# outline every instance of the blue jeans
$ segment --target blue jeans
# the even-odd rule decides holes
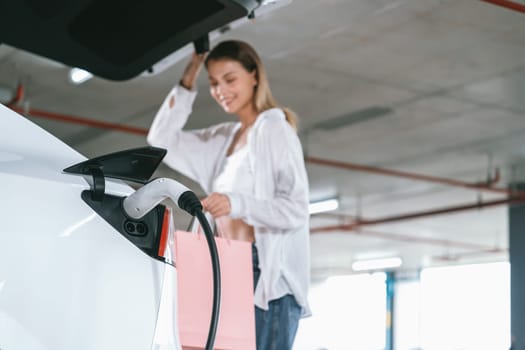
[[[301,308],[296,301],[293,295],[288,294],[280,298],[269,302],[269,309],[265,310],[255,307],[256,334],[257,350],[291,350],[293,344],[301,314]],[[260,275],[257,250],[254,244],[252,246],[253,271],[254,277],[254,287],[256,286]]]

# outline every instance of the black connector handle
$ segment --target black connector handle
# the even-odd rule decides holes
[[[210,321],[209,331],[207,340],[205,350],[213,350],[219,320],[221,293],[221,278],[219,256],[213,232],[203,212],[199,209],[195,209],[195,216],[199,222],[204,232],[207,242],[210,254],[212,264],[213,282],[213,292],[212,313]]]

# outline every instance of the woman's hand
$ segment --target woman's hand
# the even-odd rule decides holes
[[[215,218],[229,215],[231,212],[231,206],[229,198],[227,195],[215,192],[213,192],[208,196],[201,201],[202,204],[205,211],[207,211]]]
[[[189,90],[193,89],[205,59],[206,54],[198,54],[194,51],[191,58],[186,67],[182,78],[180,82],[182,86]]]

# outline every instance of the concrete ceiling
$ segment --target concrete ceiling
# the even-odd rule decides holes
[[[219,39],[236,38],[250,42],[257,48],[268,70],[273,91],[280,102],[296,111],[300,117],[300,136],[307,156],[470,183],[484,182],[499,173],[499,180],[493,187],[504,189],[511,183],[525,180],[525,14],[477,0],[295,0],[289,5],[224,33]],[[400,255],[405,262],[399,270],[408,271],[439,264],[503,260],[507,258],[507,205],[380,223],[369,223],[350,230],[336,229],[324,231],[317,228],[349,224],[357,217],[368,220],[426,212],[506,198],[504,191],[482,191],[409,178],[317,165],[308,161],[311,200],[337,196],[342,204],[334,215],[312,216],[311,226],[322,232],[312,233],[312,269],[314,278],[320,279],[332,274],[349,273],[354,259]],[[179,79],[185,64],[185,59],[158,75],[137,78],[124,82],[112,82],[97,78],[73,87],[67,79],[68,67],[6,46],[0,46],[0,85],[13,91],[20,82],[25,88],[24,107],[136,127],[146,131],[165,95]],[[32,117],[36,122],[88,157],[145,145],[144,135]],[[198,81],[200,92],[188,128],[201,127],[228,119],[209,96],[205,74]],[[196,185],[163,166],[158,174],[181,179],[197,190]],[[187,224],[182,217],[180,227]]]

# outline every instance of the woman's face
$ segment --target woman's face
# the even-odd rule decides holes
[[[229,114],[238,114],[251,109],[255,110],[254,101],[254,89],[257,84],[255,75],[255,71],[249,72],[237,61],[226,59],[221,59],[217,60],[210,60],[207,66],[209,78],[211,95],[224,110]]]

